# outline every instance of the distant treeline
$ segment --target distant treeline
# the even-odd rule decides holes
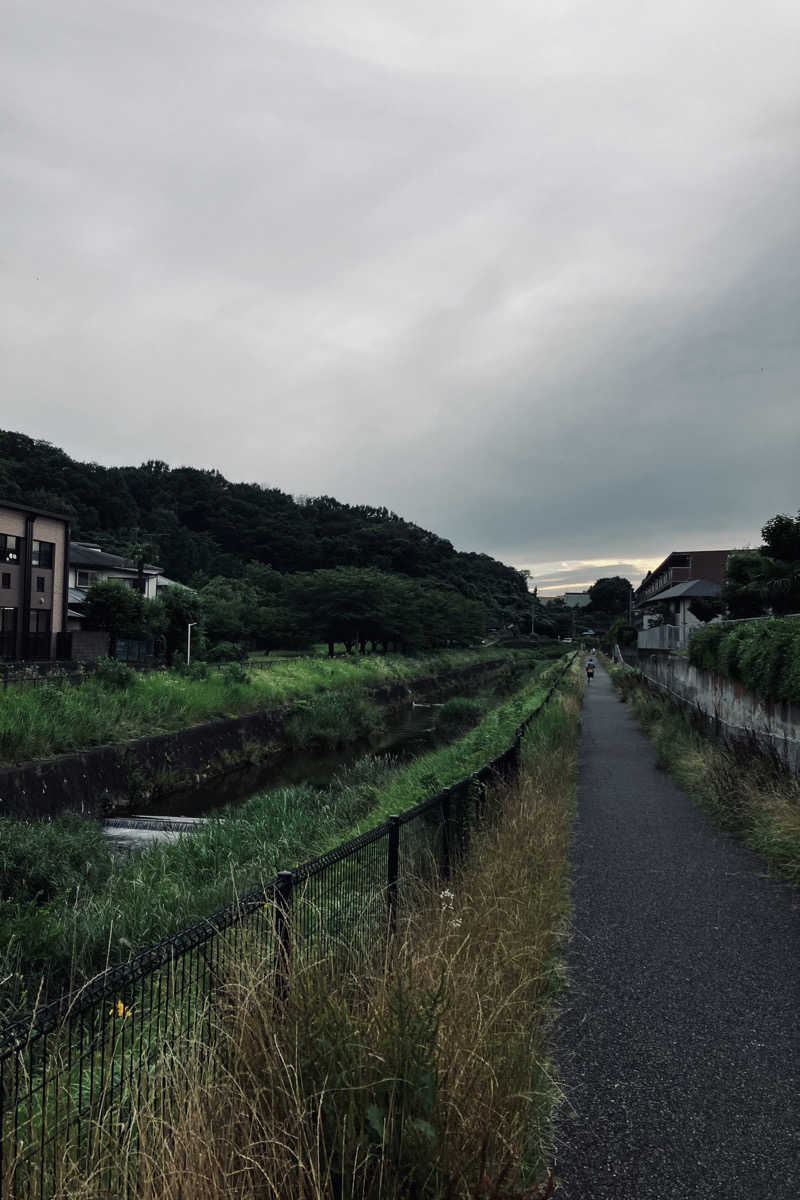
[[[268,566],[278,573],[314,572],[338,567],[367,569],[427,582],[423,590],[428,597],[434,585],[455,591],[468,601],[480,603],[487,625],[529,628],[530,603],[526,575],[484,554],[457,552],[451,543],[381,507],[349,506],[327,496],[297,500],[277,489],[253,483],[231,483],[218,472],[185,467],[173,468],[155,459],[136,467],[108,467],[75,461],[52,444],[17,433],[0,431],[0,497],[71,515],[74,539],[99,543],[105,550],[157,562],[170,578],[201,589],[213,579],[246,580],[248,564]]]
[[[251,649],[306,648],[315,643],[326,642],[332,655],[336,642],[348,649],[413,652],[476,644],[487,631],[486,607],[480,601],[470,600],[454,588],[429,580],[416,580],[367,568],[348,568],[282,574],[260,564],[248,564],[243,578],[231,579],[216,577],[198,591],[180,587],[167,587],[157,600],[145,600],[138,592],[107,580],[89,588],[84,609],[88,627],[107,629],[114,635],[151,638],[162,644],[170,659],[185,646],[187,623],[195,623],[195,654],[221,660],[238,658]]]

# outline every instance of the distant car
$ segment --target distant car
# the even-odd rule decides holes
[[[562,642],[566,644],[568,643],[571,644],[573,640],[571,637],[569,638],[564,638],[563,637]]]

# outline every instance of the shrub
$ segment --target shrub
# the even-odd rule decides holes
[[[200,681],[207,679],[210,675],[208,664],[200,660],[194,660],[181,669],[181,674],[188,679]]]
[[[758,621],[735,623],[723,623],[695,632],[690,640],[689,657],[692,665],[713,671],[742,683],[744,687],[765,699],[800,702],[800,617],[784,617]]]
[[[241,661],[245,658],[246,653],[243,647],[230,641],[220,641],[207,652],[207,662],[214,663]]]
[[[221,672],[222,677],[226,683],[235,685],[246,684],[250,683],[250,677],[244,665],[240,662],[230,662],[223,666]]]
[[[95,665],[94,678],[102,685],[111,689],[123,690],[134,685],[137,679],[137,674],[135,670],[118,660],[108,657],[102,657],[97,660]]]
[[[453,697],[444,703],[439,710],[436,723],[436,731],[446,736],[452,736],[473,726],[481,717],[483,710],[483,706],[479,700],[466,697]]]

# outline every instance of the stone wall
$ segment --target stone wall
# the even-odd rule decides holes
[[[692,666],[685,657],[671,654],[655,654],[625,649],[623,653],[626,664],[637,668],[656,691],[673,696],[704,715],[720,734],[733,741],[756,741],[764,750],[776,754],[794,774],[800,775],[800,705],[783,702],[765,701],[743,688],[741,684],[718,674]]]

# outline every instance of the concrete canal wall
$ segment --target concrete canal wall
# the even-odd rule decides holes
[[[234,718],[203,723],[178,732],[136,739],[121,744],[101,746],[19,766],[0,768],[0,815],[39,818],[70,810],[94,816],[130,811],[164,795],[222,775],[231,770],[279,756],[288,749],[284,725],[293,705],[269,711],[257,711]],[[374,703],[385,706],[409,702],[484,679],[495,679],[512,669],[512,660],[500,659],[458,670],[443,671],[438,675],[372,690],[369,694]]]

